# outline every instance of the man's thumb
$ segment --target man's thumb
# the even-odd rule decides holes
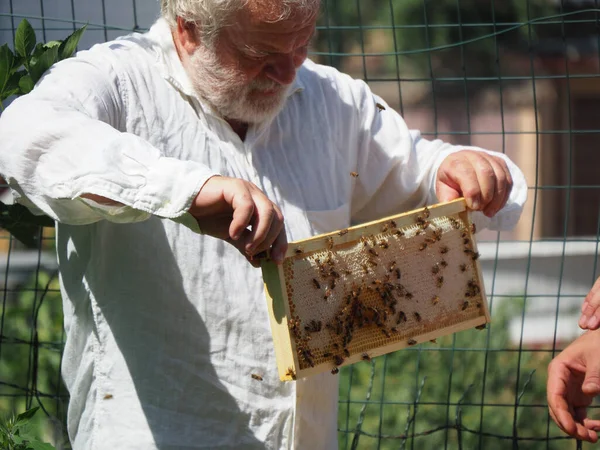
[[[582,387],[582,391],[587,395],[596,395],[600,394],[600,357],[592,359],[594,360],[588,361],[589,365],[588,363],[584,381]]]

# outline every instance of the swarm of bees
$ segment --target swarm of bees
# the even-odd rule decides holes
[[[470,233],[474,232],[474,228],[453,217],[448,217],[446,222],[438,222],[427,207],[414,217],[414,224],[399,229],[394,219],[380,224],[378,233],[361,236],[351,251],[341,254],[340,249],[347,249],[353,243],[336,238],[348,235],[349,229],[343,229],[324,238],[322,250],[305,253],[300,246],[294,252],[309,261],[313,269],[312,276],[305,282],[321,301],[321,306],[316,305],[317,311],[310,317],[302,317],[294,313],[288,320],[288,326],[297,355],[298,371],[328,363],[332,374],[339,374],[339,369],[348,359],[370,361],[372,357],[365,351],[390,342],[402,342],[409,347],[416,344],[420,328],[437,326],[427,308],[448,308],[453,300],[445,294],[446,285],[455,283],[456,274],[473,273],[470,269],[479,256],[475,249]],[[399,250],[410,244],[413,249],[424,258],[432,260],[430,268],[432,289],[427,297],[414,283],[414,276],[409,272],[406,279],[402,273],[409,268],[403,260],[397,258]],[[457,312],[466,311],[472,303],[481,307],[481,287],[472,275],[467,281],[463,299],[454,304]],[[460,239],[462,250],[446,245],[444,237],[445,233],[455,233]],[[287,378],[296,379],[296,373],[291,366],[286,373]],[[367,341],[376,347],[364,347]],[[294,308],[292,298],[290,302],[292,312]],[[422,283],[428,278],[421,275]]]

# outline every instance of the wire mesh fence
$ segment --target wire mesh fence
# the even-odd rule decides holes
[[[600,131],[595,112],[600,99],[600,1],[502,0],[436,0],[324,0],[311,57],[364,80],[402,114],[410,127],[420,129],[424,135],[507,153],[524,171],[531,190],[522,220],[513,232],[481,232],[479,236],[483,273],[493,321],[486,330],[464,332],[343,369],[340,376],[339,427],[340,448],[473,449],[558,449],[587,447],[563,435],[548,416],[545,391],[547,365],[566,343],[578,336],[577,317],[582,300],[599,274],[600,218],[600,182],[598,178]],[[59,370],[64,340],[60,294],[52,230],[45,229],[39,233],[37,249],[28,249],[5,232],[0,242],[2,268],[2,314],[0,324],[0,411],[7,413],[40,405],[51,420],[38,416],[39,428],[59,448],[68,447],[64,426],[68,395],[61,382]],[[89,24],[80,46],[84,48],[129,32],[146,30],[158,15],[157,3],[108,0],[102,2],[31,0],[5,1],[0,7],[0,40],[10,43],[20,19],[28,18],[42,40],[61,39],[83,23]]]

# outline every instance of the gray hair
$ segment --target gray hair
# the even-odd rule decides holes
[[[253,0],[160,0],[162,17],[166,19],[172,29],[176,29],[178,16],[186,21],[200,25],[200,36],[206,46],[213,46],[220,30],[230,25],[235,13],[243,8]],[[312,12],[317,10],[320,4],[320,0],[269,0],[273,9],[277,8],[280,13],[270,22],[276,22],[287,19],[293,11],[306,12]]]

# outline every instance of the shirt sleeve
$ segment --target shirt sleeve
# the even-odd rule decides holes
[[[118,74],[108,56],[100,54],[89,58],[86,51],[76,57],[66,60],[52,67],[31,93],[15,100],[0,117],[0,172],[8,182],[16,201],[27,206],[35,213],[48,215],[57,221],[77,225],[92,223],[104,219],[115,222],[133,222],[145,220],[152,215],[182,221],[196,195],[207,180],[216,174],[206,166],[192,161],[184,161],[168,156],[142,138],[125,131],[123,115],[127,93],[122,90]],[[108,198],[121,205],[107,206],[82,198],[82,194],[94,194]]]
[[[506,155],[475,147],[455,146],[439,140],[428,140],[423,138],[419,131],[409,130],[401,116],[386,104],[384,100],[372,93],[363,81],[357,81],[357,88],[354,95],[358,104],[359,117],[357,121],[359,129],[356,169],[359,176],[353,195],[352,212],[352,223],[359,223],[411,210],[427,204],[433,204],[438,202],[435,190],[435,181],[438,168],[446,157],[455,152],[462,150],[484,151],[505,160],[513,178],[513,188],[506,205],[495,217],[489,219],[480,213],[473,213],[478,226],[501,230],[508,230],[515,226],[519,219],[527,196],[527,185],[522,172]]]

